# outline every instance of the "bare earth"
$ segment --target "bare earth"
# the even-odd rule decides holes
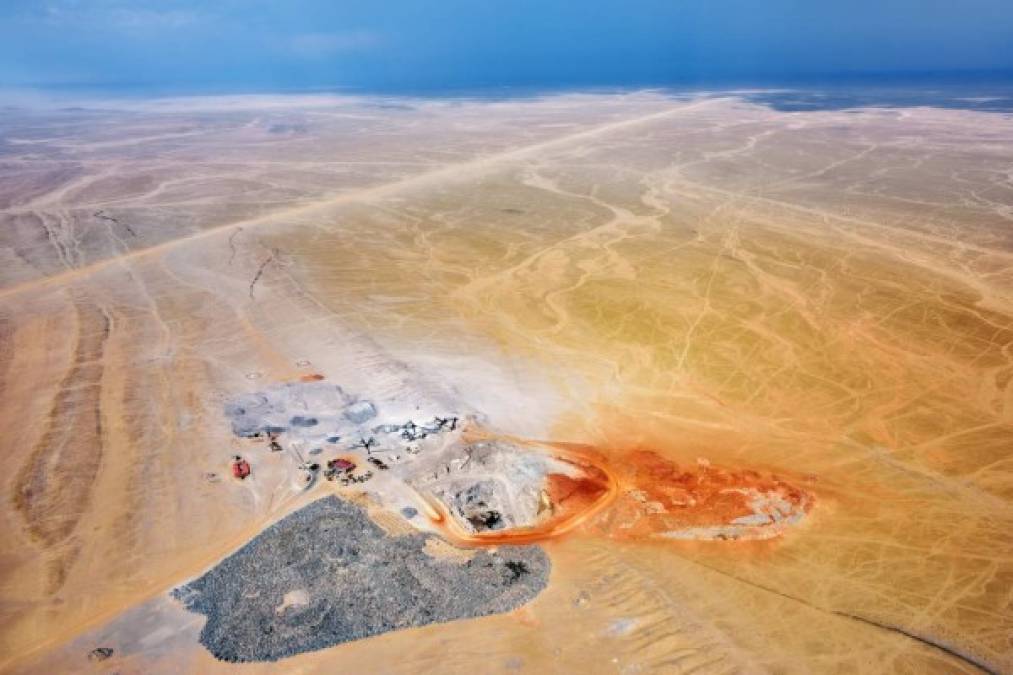
[[[304,97],[180,99],[30,111],[8,108],[0,119],[0,469],[5,477],[0,512],[0,670],[7,672],[493,672],[843,672],[1013,672],[1013,116],[923,107],[788,113],[729,96],[678,98],[646,92],[485,101]],[[398,509],[417,477],[346,485],[320,480],[302,491],[293,459],[233,434],[225,408],[235,397],[317,377],[375,402],[394,419],[453,412],[468,420],[460,443],[497,438],[576,462],[601,486],[583,490],[556,478],[553,526],[527,532],[552,560],[548,588],[512,612],[391,632],[271,663],[220,663],[197,641],[204,620],[169,596],[283,517],[329,493],[359,500],[391,537],[417,531]],[[465,565],[478,547],[510,542],[474,536],[419,505],[433,532],[425,551]],[[751,504],[775,492],[794,510],[757,536],[724,494]],[[243,482],[230,477],[230,457],[248,457],[253,474]],[[96,646],[114,649],[105,662],[87,659]]]

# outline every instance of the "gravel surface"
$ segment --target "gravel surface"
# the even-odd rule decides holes
[[[270,661],[395,630],[510,611],[533,599],[546,586],[551,563],[538,546],[511,546],[480,550],[467,562],[432,557],[423,548],[436,535],[420,533],[391,537],[373,523],[361,508],[330,495],[277,522],[203,576],[173,591],[173,595],[192,611],[208,616],[199,640],[216,658],[233,662]]]

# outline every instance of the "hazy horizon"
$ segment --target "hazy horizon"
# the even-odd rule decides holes
[[[360,91],[444,91],[487,88],[709,86],[865,81],[1008,80],[1013,76],[1013,19],[1000,0],[974,0],[959,7],[908,0],[826,7],[786,0],[758,4],[741,0],[704,5],[645,2],[630,6],[600,0],[582,5],[578,16],[569,3],[516,3],[509,6],[453,2],[434,5],[404,0],[379,6],[351,7],[310,0],[279,6],[264,2],[221,2],[210,8],[191,0],[134,3],[121,0],[54,0],[40,4],[17,0],[0,7],[0,87],[72,87],[203,92],[274,91],[345,88]]]

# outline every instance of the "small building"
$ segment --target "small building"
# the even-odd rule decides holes
[[[328,468],[332,469],[336,471],[347,472],[353,470],[356,466],[354,462],[344,458],[337,458],[328,462]]]
[[[240,459],[237,460],[232,463],[232,472],[234,477],[242,480],[249,476],[251,472],[250,464],[246,460]]]

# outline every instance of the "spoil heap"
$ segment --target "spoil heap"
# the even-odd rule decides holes
[[[270,661],[395,630],[509,611],[533,599],[546,586],[550,565],[546,554],[538,546],[503,546],[493,550],[481,550],[465,562],[433,557],[426,550],[426,544],[437,536],[423,533],[390,537],[367,517],[362,508],[332,496],[321,499],[275,524],[203,576],[172,592],[188,609],[208,616],[199,640],[218,659],[235,662]]]

